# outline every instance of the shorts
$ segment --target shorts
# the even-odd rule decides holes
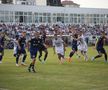
[[[103,48],[97,48],[98,53],[104,53],[102,54],[106,53],[105,49]]]
[[[31,59],[38,57],[37,56],[38,49],[36,48],[34,49],[30,49],[30,53]]]
[[[79,45],[78,48],[78,50],[87,52],[87,49],[88,51],[87,45]]]
[[[64,54],[64,47],[55,47],[55,50],[57,54],[65,55]]]
[[[22,54],[26,55],[26,50],[24,49],[19,50],[17,49],[16,53],[17,51],[17,55],[21,55]]]
[[[43,51],[47,49],[44,45],[42,45],[39,47],[39,51]]]
[[[72,50],[77,52],[78,50],[77,46],[72,46]]]

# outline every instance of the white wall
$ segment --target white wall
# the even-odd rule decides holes
[[[36,5],[38,5],[41,6],[39,5],[46,6],[47,3],[46,0],[36,0]]]
[[[16,0],[13,0],[13,4],[16,4]]]
[[[8,5],[0,4],[0,10],[4,10],[7,11],[5,10],[10,11],[23,11],[30,12],[28,11],[37,12],[42,12],[57,13],[70,13],[85,14],[108,14],[108,9],[104,9],[90,8],[73,8],[59,7],[45,6],[36,6],[22,5]]]
[[[103,9],[89,8],[75,8],[61,7],[46,6],[39,6],[25,5],[12,5],[0,4],[0,11],[11,11],[16,12],[14,11],[18,12],[16,11],[21,12],[32,12],[32,16],[30,17],[33,17],[35,12],[40,13],[50,13],[51,17],[50,15],[51,19],[51,21],[53,24],[52,20],[53,22],[53,17],[56,17],[52,14],[57,13],[55,14],[60,13],[68,14],[68,16],[65,16],[69,19],[65,20],[66,23],[70,22],[69,18],[70,20],[70,14],[86,14],[84,15],[89,14],[102,14],[103,16],[102,15],[103,20],[102,18],[103,23],[106,23],[108,21],[108,17],[107,19],[104,15],[108,15],[108,9]],[[82,23],[87,23],[85,24],[89,23],[89,19],[85,17],[85,18]],[[13,17],[14,22],[15,21],[15,17]],[[91,24],[95,22],[93,20],[92,23],[90,21]],[[77,19],[77,22],[75,21],[76,24],[78,21]],[[5,16],[6,15],[3,16],[4,18]],[[33,19],[32,22],[34,22]],[[2,14],[0,15],[2,16]],[[13,14],[14,16],[14,13]],[[101,18],[100,19],[101,21]],[[54,22],[55,24],[55,21]]]

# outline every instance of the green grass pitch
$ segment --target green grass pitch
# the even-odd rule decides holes
[[[41,64],[37,59],[36,70],[37,68],[37,73],[30,73],[27,71],[27,67],[22,66],[18,67],[15,66],[15,59],[13,56],[13,50],[5,50],[5,54],[2,65],[1,63],[0,66],[0,90],[108,90],[108,63],[104,63],[104,57],[98,59],[93,62],[89,60],[88,62],[85,62],[82,56],[80,59],[76,58],[76,55],[72,58],[73,62],[71,63],[66,62],[62,65],[61,66],[58,62],[57,55],[55,55],[53,54],[53,50],[54,49],[50,48],[47,50],[49,51],[49,55],[45,64]],[[96,50],[93,49],[93,47],[89,47],[88,53],[89,57],[95,56],[97,54]],[[27,59],[26,62],[28,66],[30,62],[30,54],[28,53]],[[66,55],[67,58],[69,53],[71,50],[71,48],[67,48]],[[108,54],[108,46],[106,47],[105,47]]]

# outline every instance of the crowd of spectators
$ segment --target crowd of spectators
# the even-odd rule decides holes
[[[59,31],[63,33],[64,35],[68,35],[70,34],[72,30],[77,31],[83,31],[86,37],[87,36],[92,36],[90,35],[95,36],[99,36],[101,31],[105,31],[108,36],[108,25],[84,25],[86,24],[82,25],[69,25],[59,24],[47,25],[49,24],[45,25],[43,24],[39,25],[31,24],[32,25],[20,24],[8,24],[0,23],[0,32],[2,31],[6,33],[6,34],[9,38],[13,38],[16,36],[14,35],[19,35],[23,32],[26,32],[28,37],[29,35],[31,35],[29,34],[35,31],[39,32],[43,32],[47,34],[45,35],[52,35],[56,32],[54,31]]]
[[[32,32],[33,33],[35,31],[42,33],[43,33],[49,36],[53,36],[55,33],[59,31],[60,33],[61,31],[63,35],[66,36],[64,39],[64,40],[69,46],[70,41],[71,43],[70,37],[67,37],[68,36],[72,34],[74,30],[75,32],[82,31],[83,31],[85,36],[85,41],[86,39],[87,44],[94,43],[95,43],[98,36],[100,36],[101,31],[105,31],[108,36],[108,25],[72,25],[56,24],[50,25],[46,24],[48,25],[43,24],[37,25],[33,24],[29,25],[23,24],[8,24],[0,23],[0,32],[4,32],[5,34],[5,36],[7,36],[9,40],[10,40],[14,39],[16,35],[19,35],[20,36],[22,32],[26,32],[27,39],[29,39]],[[49,40],[47,40],[49,45],[51,45],[52,41],[52,39],[50,38],[46,38]],[[7,44],[6,43],[7,47],[13,47],[11,43],[10,45],[10,41],[8,41],[9,43],[9,45]]]

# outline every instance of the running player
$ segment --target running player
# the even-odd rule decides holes
[[[30,73],[32,68],[33,73],[34,72],[36,72],[34,66],[35,68],[35,63],[37,55],[39,44],[39,36],[37,32],[34,34],[32,34],[32,36],[30,40],[29,39],[27,46],[28,44],[28,49],[30,52],[30,54],[32,61],[29,66],[28,70],[29,70]]]
[[[65,48],[64,41],[60,38],[62,37],[58,37],[57,34],[55,34],[53,42],[54,54],[56,52],[58,56],[58,58],[60,62],[61,65],[63,63],[65,58],[64,59],[64,54],[65,50],[64,52]]]
[[[98,53],[98,55],[94,57],[92,57],[92,61],[93,61],[98,58],[102,57],[102,54],[104,54],[105,62],[107,62],[107,54],[103,46],[104,46],[104,42],[106,38],[107,40],[105,33],[106,32],[101,32],[101,35],[97,42],[95,46]]]
[[[71,58],[76,52],[77,54],[78,47],[78,43],[77,45],[78,41],[78,34],[75,33],[73,36],[72,45],[72,50],[69,55],[69,62],[71,62]]]
[[[0,63],[2,63],[2,61],[4,54],[4,43],[5,37],[4,33],[0,33]]]
[[[87,52],[88,48],[86,42],[84,38],[83,33],[81,30],[78,38],[79,45],[78,43],[78,49],[84,57],[84,60],[87,61],[88,59]]]
[[[21,36],[21,38],[20,36],[18,40],[17,41],[17,46],[18,44],[17,49],[16,62],[16,66],[20,66],[18,65],[19,59],[19,58],[22,54],[23,56],[22,60],[21,65],[25,65],[24,66],[26,65],[25,62],[27,56],[25,48],[26,44],[26,33],[24,31]]]
[[[39,50],[39,58],[38,56],[39,61],[42,61],[40,62],[45,63],[46,59],[47,59],[48,53],[47,47],[45,43],[46,38],[46,34],[42,32],[42,33],[39,40],[40,41]],[[44,61],[41,60],[42,54],[42,50],[45,54],[44,57]]]

